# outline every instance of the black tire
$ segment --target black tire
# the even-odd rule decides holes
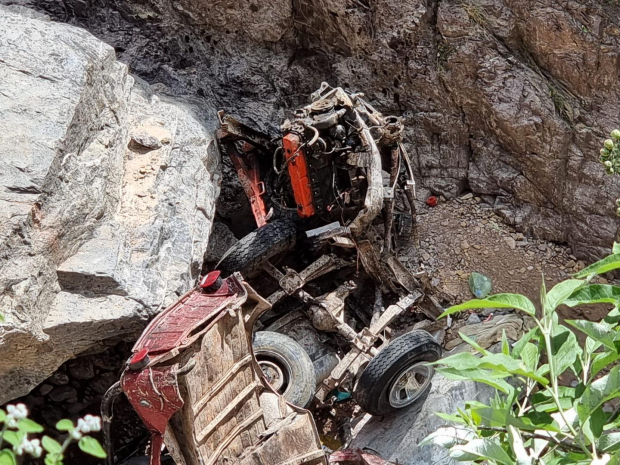
[[[424,381],[412,400],[407,404],[400,407],[392,405],[389,397],[393,385],[402,373],[410,369],[416,369],[425,370],[425,362],[437,361],[442,355],[442,348],[428,332],[421,330],[415,330],[398,337],[393,340],[372,359],[362,374],[355,389],[355,399],[362,409],[373,415],[383,415],[414,404],[419,399],[423,397],[430,387],[430,380],[435,372],[428,366],[428,382]]]
[[[286,335],[269,331],[260,331],[254,334],[253,351],[260,366],[263,362],[275,363],[283,373],[285,378],[280,389],[275,389],[290,403],[303,408],[309,404],[314,396],[316,383],[314,367],[308,354],[296,341]],[[261,367],[265,373],[264,365]]]
[[[291,249],[295,246],[297,229],[294,222],[277,220],[262,227],[245,236],[225,253],[216,267],[226,277],[237,271],[246,277],[250,277],[258,273],[263,263],[281,253]]]

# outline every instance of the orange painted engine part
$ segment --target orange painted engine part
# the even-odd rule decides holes
[[[302,218],[307,218],[313,216],[316,212],[313,201],[312,189],[306,157],[304,151],[300,147],[300,137],[296,134],[290,133],[283,136],[283,144],[284,154],[288,164],[288,169],[298,214]]]

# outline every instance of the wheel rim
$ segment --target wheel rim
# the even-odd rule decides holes
[[[290,386],[290,378],[291,368],[287,361],[277,353],[269,350],[262,349],[254,352],[258,363],[266,377],[271,387],[277,392],[283,395],[285,395]],[[273,375],[274,383],[268,380],[270,380]]]
[[[263,360],[258,362],[258,363],[262,370],[270,385],[274,390],[279,392],[283,388],[285,381],[285,377],[282,369],[275,363],[267,360]]]
[[[391,406],[395,408],[402,408],[411,404],[423,394],[431,381],[433,372],[432,368],[422,363],[418,363],[406,368],[397,375],[391,384],[388,395],[388,401]]]

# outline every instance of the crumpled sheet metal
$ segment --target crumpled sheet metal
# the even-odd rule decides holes
[[[387,461],[376,455],[364,452],[360,449],[347,449],[333,452],[329,458],[329,464],[346,465],[397,465],[396,463]]]
[[[502,332],[505,331],[508,339],[515,341],[519,340],[523,334],[533,328],[535,324],[532,319],[524,315],[516,313],[509,313],[509,314],[497,316],[487,322],[465,326],[459,329],[459,332],[472,339],[485,349],[502,340]],[[462,339],[456,338],[446,344],[445,348],[448,352],[463,343]]]

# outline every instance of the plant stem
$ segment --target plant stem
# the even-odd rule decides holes
[[[63,443],[61,447],[61,451],[57,454],[55,454],[53,465],[57,465],[59,460],[61,456],[63,456],[65,451],[71,442],[72,442],[73,438],[69,434]]]
[[[529,433],[524,431],[520,431],[520,434],[530,439],[541,439],[549,441],[553,443],[558,447],[570,451],[579,452],[583,452],[583,449],[578,445],[573,443],[569,443],[563,442],[559,440],[555,437],[550,435],[546,435],[537,433]],[[507,428],[497,427],[477,426],[477,428],[482,430],[489,431],[497,432],[508,433]]]
[[[597,458],[596,454],[590,452],[581,441],[578,434],[572,425],[567,419],[564,413],[559,397],[559,393],[557,376],[554,356],[552,350],[551,340],[550,336],[552,323],[549,320],[549,327],[545,328],[539,320],[535,318],[535,320],[541,331],[544,339],[546,348],[550,373],[550,377],[552,388],[550,392],[555,403],[558,409],[558,411],[565,424],[581,448],[583,452],[591,456],[595,459]]]
[[[1,450],[4,440],[4,435],[8,427],[7,422],[5,421],[2,429],[0,432],[0,450]]]

